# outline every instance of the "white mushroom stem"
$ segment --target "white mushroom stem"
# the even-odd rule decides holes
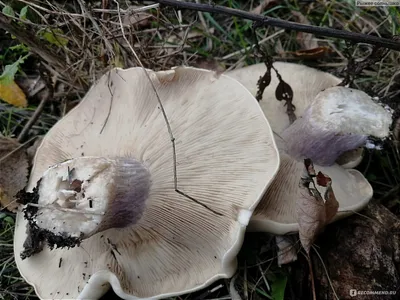
[[[112,228],[123,228],[137,223],[143,212],[151,184],[149,171],[139,162],[130,158],[122,158],[112,159],[97,157],[80,157],[59,164],[48,169],[42,177],[38,186],[38,203],[31,203],[27,205],[37,208],[33,216],[33,220],[40,229],[48,231],[52,234],[78,238],[78,237],[87,238],[96,233]]]
[[[331,166],[339,156],[346,151],[355,149],[365,144],[369,135],[379,138],[383,138],[389,136],[389,129],[392,119],[391,113],[384,108],[374,102],[368,95],[361,91],[343,87],[332,87],[318,94],[316,98],[308,107],[300,118],[282,132],[281,136],[285,142],[285,151],[291,156],[296,159],[310,158],[316,164],[323,166]]]

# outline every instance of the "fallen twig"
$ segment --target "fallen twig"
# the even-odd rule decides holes
[[[175,0],[154,0],[154,2],[179,9],[188,9],[198,11],[213,13],[218,13],[226,15],[238,17],[256,22],[257,27],[266,26],[272,26],[298,31],[310,33],[317,35],[343,39],[355,42],[361,42],[376,45],[398,51],[400,51],[400,43],[397,41],[365,34],[350,32],[348,31],[310,25],[287,21],[269,17],[240,10],[217,5],[211,4],[192,3]]]
[[[41,69],[40,73],[41,73],[41,77],[45,80],[47,91],[45,95],[41,100],[38,106],[35,111],[31,117],[25,125],[19,135],[17,139],[20,143],[24,140],[29,131],[38,119],[40,116],[48,100],[53,97],[54,91],[52,84],[49,82],[49,78],[46,77]],[[43,67],[40,68],[42,69]]]
[[[18,142],[22,142],[25,138],[31,128],[40,116],[48,99],[51,97],[47,96],[45,97],[43,97],[43,98],[33,114],[24,127],[17,138]]]
[[[389,52],[389,50],[382,47],[375,46],[370,54],[365,58],[361,61],[356,62],[355,58],[352,55],[349,48],[346,50],[345,55],[348,61],[347,66],[345,70],[345,77],[339,86],[345,86],[353,83],[354,79],[366,68],[382,60]],[[399,41],[398,37],[395,37],[394,40]]]

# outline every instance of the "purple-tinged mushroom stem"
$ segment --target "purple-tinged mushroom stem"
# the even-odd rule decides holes
[[[300,160],[307,158],[311,159],[315,164],[322,166],[328,166],[333,165],[338,158],[345,152],[364,146],[369,136],[373,136],[379,138],[383,138],[389,136],[389,129],[392,119],[391,113],[381,106],[373,101],[368,95],[361,91],[343,87],[333,87],[319,93],[316,98],[306,109],[302,116],[282,132],[281,136],[285,143],[285,151],[294,158]]]
[[[311,125],[307,119],[303,118],[297,120],[289,127],[281,135],[285,142],[285,151],[294,158],[300,160],[305,158],[309,158],[316,164],[322,166],[332,166],[340,155],[347,151],[352,150],[364,145],[368,137],[363,135],[351,134],[344,134],[339,132],[323,130],[317,127]]]

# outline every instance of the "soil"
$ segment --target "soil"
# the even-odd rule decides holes
[[[361,299],[365,300],[386,299],[400,299],[400,219],[383,206],[376,203],[370,203],[362,213],[327,226],[325,231],[316,242],[317,250],[325,264],[327,272],[325,270],[317,254],[313,250],[311,255],[316,288],[317,299],[324,300],[337,299],[333,293],[332,286],[339,299]],[[293,264],[292,282],[297,282],[293,287],[294,295],[302,295],[292,299],[311,299],[310,294],[311,289],[310,285],[308,264],[305,258],[299,256],[299,260]],[[354,295],[355,291],[396,292],[395,295],[374,294]]]

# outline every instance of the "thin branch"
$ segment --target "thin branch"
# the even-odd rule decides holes
[[[44,96],[46,97],[43,97],[40,103],[31,117],[25,125],[17,138],[18,142],[22,142],[25,138],[29,131],[38,119],[40,116],[44,108],[46,103],[49,98],[49,96]]]
[[[39,136],[35,136],[33,137],[24,143],[20,145],[16,148],[8,153],[2,157],[0,157],[0,162],[4,161],[5,159],[9,157],[14,153],[18,151],[22,148],[29,144],[31,142]]]
[[[187,9],[211,13],[218,13],[230,16],[234,16],[253,21],[257,23],[257,27],[264,26],[272,26],[297,31],[310,33],[322,36],[343,39],[355,42],[359,42],[371,44],[387,48],[398,51],[400,51],[400,42],[388,39],[365,34],[357,33],[342,30],[297,23],[273,18],[240,10],[217,5],[209,4],[192,3],[175,0],[153,0],[154,2],[179,9]]]
[[[338,86],[344,86],[353,84],[354,79],[366,68],[380,61],[389,53],[389,49],[384,48],[375,46],[371,52],[367,57],[360,61],[356,62],[349,48],[345,50],[345,56],[348,62],[346,69],[346,73],[345,77],[342,82]],[[394,40],[399,41],[398,37],[395,37]]]
[[[43,72],[44,67],[40,66],[40,68],[39,68],[41,76],[44,80],[46,84],[47,92],[47,93],[41,100],[38,106],[35,111],[31,117],[25,125],[19,135],[17,139],[19,143],[23,142],[23,141],[29,132],[29,131],[36,122],[40,116],[46,104],[49,99],[53,98],[54,92],[54,90],[49,78],[46,76],[44,70]]]
[[[143,70],[156,96],[158,102],[160,106],[161,111],[166,124],[172,146],[173,161],[174,183],[174,188],[176,192],[185,197],[202,206],[208,210],[219,216],[223,216],[224,215],[214,210],[207,205],[186,194],[178,188],[177,165],[176,149],[175,138],[173,134],[171,126],[163,106],[162,102],[155,86],[147,71],[136,53],[130,43],[125,34],[125,31],[123,25],[119,4],[117,0],[112,0],[117,4],[118,16],[122,35],[129,48]]]

